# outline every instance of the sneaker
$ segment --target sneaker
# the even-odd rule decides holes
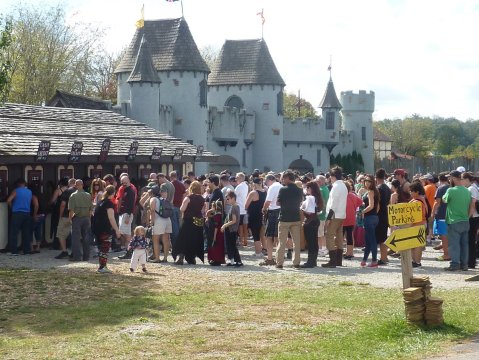
[[[367,263],[365,261],[361,261],[360,266],[362,267],[366,267]]]
[[[437,261],[449,261],[452,259],[450,258],[445,258],[444,255],[442,255],[436,258]]]
[[[328,250],[326,249],[320,249],[318,252],[318,256],[325,257],[327,254],[328,256]]]
[[[142,272],[147,273],[147,269],[146,268],[142,268]]]
[[[55,256],[55,259],[63,259],[68,257],[68,252],[66,251],[62,251],[59,255]]]
[[[19,256],[19,254],[17,253],[7,253],[7,255],[12,256]]]
[[[283,269],[283,265],[278,264],[277,263],[275,267],[278,269]]]
[[[461,270],[464,271],[468,271],[469,267],[468,269],[468,266],[465,266],[461,267]]]
[[[111,274],[112,272],[111,270],[106,267],[104,267],[99,269],[98,268],[97,273],[106,274]],[[131,268],[130,270],[132,270]]]
[[[460,267],[456,267],[450,266],[443,269],[446,271],[458,271],[462,269]]]
[[[348,255],[344,254],[343,257],[345,260],[350,260],[354,258],[354,255]]]
[[[421,267],[422,265],[421,263],[417,263],[413,261],[412,262],[412,267],[415,268]]]
[[[389,261],[378,260],[377,265],[383,266],[388,265]]]
[[[258,264],[261,266],[272,266],[276,265],[276,263],[274,259],[266,259],[262,262]]]
[[[300,267],[299,263],[298,265],[293,265],[293,268],[297,269],[301,268]]]
[[[241,262],[238,262],[233,265],[236,267],[241,267],[245,265]]]
[[[376,268],[378,267],[378,263],[377,261],[373,261],[368,265],[367,266],[367,267],[372,268]]]
[[[130,268],[130,272],[132,272],[133,274],[134,270],[133,268],[132,268]]]
[[[441,244],[442,245],[438,245],[432,248],[435,250],[442,250],[443,249],[443,245]]]

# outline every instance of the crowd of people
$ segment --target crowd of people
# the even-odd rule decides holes
[[[274,266],[279,269],[283,268],[285,259],[290,259],[294,268],[315,268],[320,257],[329,257],[320,267],[333,268],[346,265],[342,260],[355,261],[354,247],[360,247],[363,251],[359,266],[374,268],[388,265],[389,257],[400,257],[383,244],[395,228],[388,223],[388,205],[410,202],[418,203],[423,216],[410,226],[424,225],[427,229],[427,244],[433,244],[433,239],[441,240],[433,249],[443,252],[437,261],[449,261],[448,271],[463,271],[475,267],[478,254],[477,235],[479,220],[479,203],[478,178],[463,168],[437,174],[418,174],[409,179],[405,170],[397,169],[389,176],[384,169],[378,169],[375,174],[344,175],[340,167],[334,166],[327,174],[299,174],[290,170],[279,173],[255,171],[249,176],[241,172],[233,174],[227,171],[198,176],[191,172],[180,180],[175,170],[168,175],[152,173],[144,186],[134,185],[126,172],[117,179],[112,174],[86,182],[80,179],[61,179],[48,204],[41,206],[37,189],[28,189],[24,180],[18,180],[16,189],[6,199],[11,209],[9,249],[11,255],[18,255],[17,233],[22,232],[23,254],[39,251],[42,225],[45,217],[45,207],[49,206],[52,216],[51,235],[61,252],[55,258],[73,261],[89,261],[92,244],[96,246],[100,273],[109,273],[108,258],[111,251],[124,251],[119,259],[129,259],[132,273],[140,265],[143,272],[147,272],[146,263],[196,264],[197,259],[212,266],[243,266],[239,248],[247,245],[251,238],[260,266]],[[412,267],[421,267],[423,246],[412,250]],[[301,264],[300,252],[307,248],[307,261]]]

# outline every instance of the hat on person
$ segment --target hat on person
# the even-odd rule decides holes
[[[405,170],[403,169],[395,169],[393,174],[395,175],[399,175],[404,177],[405,175]]]
[[[461,178],[461,172],[457,170],[454,170],[449,173],[449,177],[460,178]]]
[[[461,173],[465,172],[467,170],[462,166],[460,166],[455,170]]]
[[[158,185],[157,183],[153,182],[149,182],[147,186],[148,189],[152,189],[153,187]]]
[[[234,182],[236,179],[236,177],[234,176],[230,176],[229,179],[230,182]]]
[[[429,180],[433,181],[434,179],[433,175],[429,173],[426,174],[422,176],[421,175],[421,179]]]
[[[160,194],[160,188],[157,184],[153,184],[155,185],[151,187],[151,190],[153,194],[154,195],[156,196]]]
[[[258,173],[259,175],[260,171],[259,169],[258,169],[254,169],[253,173]]]
[[[155,173],[150,173],[149,178],[149,180],[157,180],[157,174]]]

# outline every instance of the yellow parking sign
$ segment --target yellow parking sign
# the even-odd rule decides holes
[[[388,218],[389,226],[398,226],[407,225],[419,222],[423,220],[422,211],[422,203],[419,201],[408,203],[401,203],[392,205],[388,205]]]

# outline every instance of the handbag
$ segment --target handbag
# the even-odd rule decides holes
[[[365,230],[363,226],[355,226],[353,232],[354,246],[357,247],[364,247],[365,245]]]

